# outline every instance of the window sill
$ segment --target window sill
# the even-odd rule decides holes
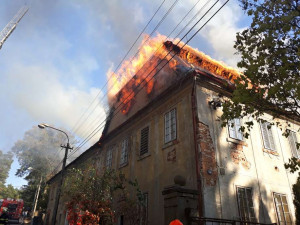
[[[237,144],[243,145],[244,146],[248,146],[248,145],[245,141],[232,138],[228,137],[226,138],[227,142],[231,142]]]
[[[263,152],[277,156],[279,156],[279,153],[277,151],[263,148]]]
[[[179,143],[180,142],[176,139],[174,140],[164,144],[162,147],[162,149],[165,149],[169,147]]]
[[[152,155],[148,152],[144,154],[139,156],[138,161],[148,157]]]
[[[127,166],[128,164],[128,162],[124,163],[123,163],[119,165],[119,169]]]

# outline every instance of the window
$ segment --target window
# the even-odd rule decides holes
[[[148,148],[149,136],[149,126],[146,127],[141,130],[141,136],[140,151],[140,155],[142,155],[148,152]]]
[[[297,136],[296,132],[292,131],[290,131],[290,133],[288,137],[289,142],[293,157],[300,158],[300,152],[298,151],[300,151],[298,148],[297,150],[297,145],[298,139],[297,141]]]
[[[128,161],[128,152],[129,142],[128,138],[127,138],[123,140],[121,146],[121,154],[120,165],[123,165],[127,163]]]
[[[237,187],[237,196],[239,212],[241,220],[244,221],[254,222],[256,221],[255,216],[253,203],[252,198],[252,190],[251,188]]]
[[[288,206],[287,201],[286,195],[281,194],[277,193],[274,193],[274,200],[276,211],[278,222],[279,225],[287,225],[292,224],[291,217],[290,215]]]
[[[107,149],[106,160],[106,166],[108,169],[112,167],[112,153],[113,149],[114,148],[110,147]]]
[[[264,123],[260,123],[262,134],[264,144],[264,148],[271,150],[276,151],[275,145],[272,133],[272,131],[270,123],[266,122]]]
[[[241,130],[240,132],[241,122],[239,118],[235,118],[237,119],[231,120],[228,122],[229,136],[231,138],[239,140],[243,140],[243,136]]]
[[[165,116],[165,143],[167,143],[171,141],[176,139],[177,132],[176,131],[176,109],[172,109],[172,110],[166,113]]]

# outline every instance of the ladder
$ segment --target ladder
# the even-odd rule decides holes
[[[1,50],[2,46],[7,39],[14,30],[21,19],[22,19],[29,9],[27,6],[23,6],[17,13],[13,18],[4,28],[0,33],[0,48]]]

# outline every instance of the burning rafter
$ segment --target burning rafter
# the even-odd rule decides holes
[[[176,76],[174,76],[179,66],[187,68],[193,67],[203,69],[212,74],[227,80],[227,81],[232,83],[236,78],[240,76],[239,72],[230,67],[228,67],[222,63],[212,59],[203,53],[187,45],[183,48],[179,47],[184,44],[180,42],[179,46],[170,41],[164,41],[166,36],[158,35],[157,37],[150,39],[147,43],[143,40],[139,53],[136,58],[124,62],[118,72],[116,73],[109,72],[109,98],[110,104],[121,103],[123,104],[121,111],[123,114],[127,114],[131,107],[135,99],[136,94],[141,87],[143,87],[149,96],[153,91],[156,86],[168,86]],[[165,63],[169,64],[160,70]],[[156,77],[158,70],[160,75]],[[171,57],[175,54],[177,55],[173,58]],[[146,40],[147,36],[143,39]]]

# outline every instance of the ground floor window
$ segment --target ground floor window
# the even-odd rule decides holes
[[[248,221],[255,222],[256,220],[255,216],[253,203],[252,196],[252,189],[247,187],[237,187],[237,194],[238,206],[240,217],[242,221]]]
[[[280,225],[291,225],[292,223],[291,218],[287,201],[287,199],[286,195],[277,193],[274,193],[274,200],[276,211],[278,223]]]

